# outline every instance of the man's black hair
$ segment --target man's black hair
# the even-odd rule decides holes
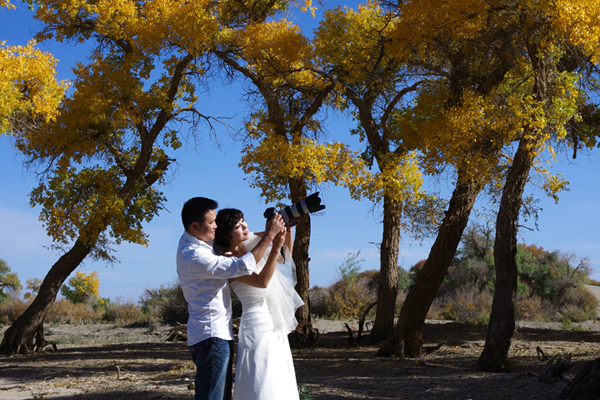
[[[184,227],[186,231],[193,222],[197,222],[200,224],[204,223],[206,213],[211,210],[215,210],[218,206],[218,203],[215,201],[207,198],[201,197],[195,197],[188,200],[184,205],[181,212],[182,220]]]

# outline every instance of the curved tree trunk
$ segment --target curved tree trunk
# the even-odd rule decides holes
[[[481,183],[470,181],[462,184],[459,175],[459,181],[453,193],[442,224],[439,229],[437,237],[430,251],[429,256],[410,291],[401,309],[398,323],[391,338],[380,350],[380,354],[392,354],[402,357],[419,357],[422,352],[422,331],[427,313],[450,265],[468,221],[474,203],[482,187]]]
[[[94,243],[85,244],[81,239],[77,239],[71,249],[62,256],[51,268],[45,278],[35,299],[25,311],[7,330],[0,345],[0,354],[24,353],[29,351],[27,343],[32,341],[37,329],[41,326],[48,311],[54,302],[61,286],[71,273],[76,269],[92,250]],[[170,160],[166,157],[160,158],[148,173],[145,172],[152,157],[148,153],[152,147],[144,146],[146,150],[141,153],[135,168],[135,174],[130,177],[119,191],[119,197],[126,203],[130,203],[136,194],[150,187],[159,179],[163,172],[167,170]],[[104,221],[101,225],[96,226],[88,233],[88,237],[96,237],[108,227]]]
[[[7,330],[0,345],[0,354],[8,355],[13,354],[22,354],[34,350],[26,345],[32,342],[38,328],[42,324],[47,313],[53,304],[62,284],[91,251],[91,247],[85,245],[78,239],[71,249],[61,257],[52,267],[44,279],[40,287],[38,294],[30,305],[25,311]]]
[[[496,283],[491,315],[484,349],[477,363],[478,368],[484,371],[496,372],[507,370],[507,357],[515,327],[515,306],[518,274],[516,262],[518,219],[522,197],[533,161],[533,156],[530,150],[530,142],[522,138],[507,176],[497,217],[496,228],[496,236],[494,248],[494,257],[496,273]]]
[[[395,307],[398,289],[398,260],[402,205],[390,200],[388,196],[384,196],[383,217],[383,234],[380,252],[380,274],[378,290],[377,309],[375,321],[372,331],[369,336],[369,342],[374,343],[386,339],[391,336],[394,327]]]

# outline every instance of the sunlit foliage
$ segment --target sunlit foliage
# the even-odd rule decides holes
[[[180,134],[183,125],[193,133],[200,122],[210,120],[198,110],[197,92],[206,70],[201,58],[221,37],[221,18],[233,18],[231,5],[206,1],[183,2],[177,1],[157,1],[142,3],[129,0],[119,1],[82,2],[66,0],[42,1],[36,8],[36,16],[45,26],[36,38],[83,43],[88,42],[93,48],[88,60],[81,59],[73,69],[75,76],[70,95],[62,102],[55,119],[31,126],[22,126],[15,134],[17,148],[29,159],[43,166],[45,174],[38,187],[32,191],[31,204],[42,206],[41,219],[57,246],[65,246],[77,239],[94,247],[93,256],[111,260],[110,245],[124,241],[147,244],[147,237],[142,228],[143,223],[150,221],[162,208],[164,197],[152,184],[166,182],[165,172],[172,161],[166,151],[181,147]]]
[[[17,293],[22,287],[17,273],[11,272],[11,268],[10,268],[5,260],[0,259],[0,303],[10,298],[12,293],[13,294]]]
[[[98,272],[94,271],[89,274],[86,274],[81,271],[76,271],[75,276],[69,279],[68,284],[63,285],[61,288],[61,294],[69,301],[74,304],[87,302],[88,303],[97,299],[99,294],[99,283]]]
[[[332,182],[353,187],[359,182],[368,180],[369,173],[360,157],[359,153],[350,150],[348,146],[338,142],[321,144],[314,139],[302,137],[295,141],[290,141],[267,130],[266,133],[253,130],[253,138],[263,138],[258,145],[250,144],[245,147],[241,163],[245,172],[254,176],[251,182],[251,186],[261,188],[262,194],[268,202],[285,199],[289,190],[287,186],[291,178],[300,178],[316,185],[327,182]]]
[[[15,8],[15,5],[10,3],[10,1],[6,0],[0,0],[0,7],[4,7],[10,10]]]
[[[356,198],[365,198],[376,203],[387,201],[403,205],[403,219],[410,222],[405,224],[409,231],[418,232],[421,227],[435,223],[440,205],[434,196],[426,194],[423,188],[423,172],[420,164],[419,147],[421,143],[412,139],[413,131],[404,129],[398,120],[410,109],[414,91],[425,82],[409,72],[406,60],[389,50],[393,40],[392,36],[399,21],[398,14],[382,9],[376,2],[368,2],[354,9],[337,7],[325,12],[325,18],[316,30],[315,51],[323,64],[327,66],[335,77],[337,95],[335,104],[343,111],[349,110],[359,125],[354,131],[365,148],[362,157],[372,169],[363,178],[349,181],[350,193]]]
[[[37,295],[40,289],[41,283],[42,285],[42,280],[38,278],[29,278],[26,282],[26,287],[29,291],[24,294],[23,297],[25,300],[29,300],[35,298]]]
[[[290,194],[290,181],[297,180],[308,186],[331,182],[348,185],[352,181],[366,179],[365,165],[358,154],[342,143],[318,141],[321,128],[322,108],[330,101],[334,83],[318,71],[313,46],[296,25],[284,19],[259,20],[242,28],[232,27],[227,39],[215,50],[215,54],[226,62],[227,66],[241,74],[252,83],[253,88],[248,90],[250,97],[257,100],[252,113],[246,123],[246,130],[251,140],[245,145],[240,165],[248,175],[251,186],[260,188],[267,201],[285,200]]]
[[[7,46],[5,42],[0,42],[0,134],[9,132],[14,128],[15,118],[20,120],[26,115],[35,118],[39,116],[46,121],[56,119],[57,109],[64,95],[68,85],[65,81],[57,82],[55,70],[56,61],[51,54],[36,49],[34,40],[25,46]]]
[[[530,2],[494,1],[440,2],[432,0],[405,1],[399,8],[400,22],[396,24],[390,50],[436,79],[420,87],[413,109],[399,122],[411,141],[427,151],[423,166],[434,173],[447,163],[478,178],[498,179],[496,165],[484,149],[504,147],[522,139],[527,140],[534,157],[552,155],[556,145],[570,135],[579,137],[572,146],[591,145],[595,141],[582,134],[587,128],[580,123],[583,109],[589,101],[586,91],[595,85],[585,86],[587,60],[594,62],[598,49],[599,31],[595,23],[600,17],[598,2],[577,0],[556,2],[552,1]],[[549,173],[546,165],[538,163],[535,169],[546,182],[542,185],[552,197],[565,188],[566,181]],[[544,65],[543,82],[538,81],[543,75],[536,75],[540,65]],[[541,87],[545,92],[543,99],[536,90]],[[511,163],[510,157],[504,162]],[[577,126],[576,131],[569,128]]]

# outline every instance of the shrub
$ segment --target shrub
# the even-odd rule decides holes
[[[29,304],[29,303],[16,298],[15,298],[0,302],[0,324],[11,324],[25,311]]]
[[[361,285],[356,283],[352,284],[347,284],[342,281],[335,285],[334,286],[327,307],[330,311],[331,315],[335,315],[340,318],[345,319],[359,319],[364,311],[374,300],[366,288]]]
[[[581,322],[596,318],[597,313],[598,300],[587,290],[584,289],[577,292],[576,299],[571,303],[567,304],[560,309],[560,320],[564,322],[566,321],[573,322]]]
[[[58,299],[53,304],[45,318],[44,323],[65,323],[69,324],[86,323],[117,322],[125,324],[145,321],[140,307],[131,302],[124,302],[117,300],[114,304],[104,298],[106,306],[98,307],[91,307],[85,304],[74,304],[64,299]],[[0,303],[0,324],[12,324],[26,309],[29,305],[31,301],[23,301],[19,299],[14,299]]]
[[[554,319],[556,313],[548,300],[544,300],[535,294],[531,296],[518,296],[517,298],[515,314],[516,313],[516,320],[531,321],[550,321]]]
[[[444,302],[444,310],[440,315],[445,319],[464,323],[475,324],[488,324],[492,303],[492,294],[488,291],[481,292],[473,287],[464,287],[458,289],[452,293],[447,294]]]
[[[600,281],[594,279],[588,278],[587,284],[595,286],[600,286]]]
[[[361,317],[368,306],[376,300],[379,277],[379,272],[371,270],[360,273],[347,280],[341,280],[326,289],[313,290],[310,295],[318,295],[319,299],[316,302],[318,306],[316,313],[313,308],[313,299],[311,296],[311,310],[313,313],[331,318],[352,319],[357,319]]]
[[[102,316],[102,320],[108,322],[125,324],[143,322],[147,322],[145,315],[142,312],[140,307],[136,305],[131,301],[124,301],[118,298],[113,302],[108,302],[104,308],[104,312]]]
[[[415,275],[412,273],[403,269],[404,268],[398,268],[398,287],[401,292],[411,287],[414,283]]]
[[[329,289],[324,288],[316,286],[309,290],[310,308],[311,313],[318,317],[326,317],[331,315],[331,312],[328,307],[330,303],[330,299],[331,295]]]
[[[570,304],[563,307],[560,311],[560,321],[564,323],[581,322],[585,321],[589,319],[586,313],[575,305]]]
[[[47,323],[68,323],[72,324],[77,323],[97,323],[102,321],[103,310],[99,309],[93,309],[88,305],[80,303],[78,304],[74,304],[64,299],[57,299],[48,312],[44,321]]]
[[[164,323],[179,323],[186,324],[189,316],[187,303],[184,297],[181,286],[177,285],[173,288],[173,292],[172,296],[168,296],[163,302],[160,308],[160,314]]]
[[[445,304],[445,296],[436,296],[426,315],[426,319],[439,320],[444,320]]]
[[[181,287],[176,281],[169,285],[161,285],[159,289],[151,288],[146,288],[141,297],[142,309],[146,316],[149,320],[157,318],[166,323],[174,324],[177,323],[186,324],[189,314],[187,304]]]

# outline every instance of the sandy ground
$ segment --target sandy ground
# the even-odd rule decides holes
[[[363,345],[347,346],[348,335],[343,321],[315,320],[314,324],[321,334],[315,347],[293,350],[298,384],[311,391],[314,400],[367,399],[555,399],[586,361],[600,357],[600,323],[589,323],[570,331],[559,330],[557,324],[519,323],[510,354],[512,368],[509,373],[484,373],[475,371],[473,367],[482,350],[485,340],[485,327],[428,320],[424,330],[424,347],[426,355],[420,359],[375,358],[378,347]],[[189,399],[193,397],[194,367],[190,360],[186,344],[181,342],[165,342],[169,327],[122,327],[110,325],[53,325],[46,328],[48,339],[60,341],[58,352],[47,350],[40,354],[0,357],[0,399],[128,399]],[[537,358],[538,346],[549,358],[571,354],[574,366],[559,380],[551,384],[538,382],[537,378],[548,361]],[[358,323],[354,321],[348,324],[356,329]]]
[[[423,334],[425,355],[419,359],[375,358],[378,347],[365,344],[349,345],[346,322],[356,334],[358,325],[357,321],[313,320],[313,325],[321,333],[315,347],[292,350],[298,383],[310,392],[313,400],[368,399],[458,399],[462,400],[505,399],[555,399],[580,369],[584,362],[600,357],[600,320],[575,325],[576,330],[562,330],[559,323],[518,322],[510,351],[511,370],[507,373],[485,373],[475,371],[474,365],[485,344],[486,327],[427,320]],[[170,326],[117,326],[105,324],[90,324],[76,325],[60,324],[46,326],[46,339],[58,341],[58,352],[47,349],[40,354],[0,357],[0,400],[41,399],[131,400],[146,399],[193,399],[193,383],[195,372],[185,342],[165,342]],[[538,348],[550,359],[571,355],[573,367],[552,384],[538,382],[538,376],[549,361],[540,358]],[[591,286],[590,290],[600,298],[600,287]],[[0,336],[8,327],[2,326]]]

